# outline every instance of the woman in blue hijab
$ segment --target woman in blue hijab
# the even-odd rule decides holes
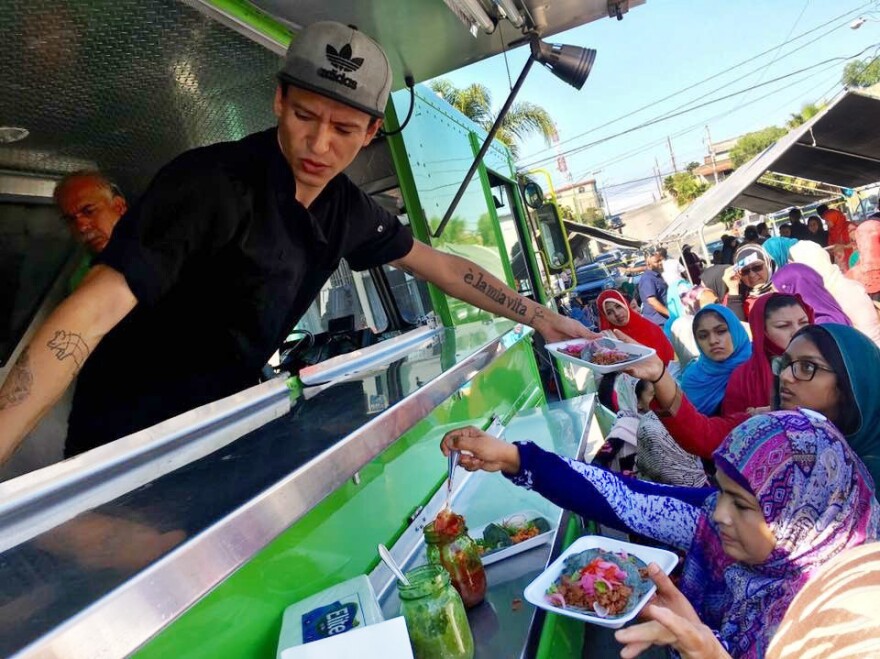
[[[703,415],[716,415],[725,395],[727,384],[733,371],[751,357],[751,344],[747,332],[731,310],[721,305],[712,304],[702,308],[695,317],[693,326],[694,335],[700,354],[699,358],[688,366],[682,377],[682,389],[687,397]]]
[[[781,268],[788,264],[790,260],[790,250],[792,246],[796,244],[798,240],[791,238],[781,237],[772,237],[768,239],[763,243],[762,247],[769,255],[773,260],[777,269]]]

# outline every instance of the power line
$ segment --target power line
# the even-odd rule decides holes
[[[732,92],[723,96],[709,100],[678,112],[661,116],[611,135],[563,152],[555,155],[570,155],[590,148],[636,131],[717,103],[774,83],[806,72],[833,62],[850,60],[860,56],[879,44],[874,44],[854,55],[847,57],[843,56],[828,59],[798,70],[777,77],[765,82]],[[534,167],[535,162],[522,167]],[[546,161],[548,159],[541,159],[538,163]]]
[[[858,57],[874,46],[870,46],[852,57],[842,57],[832,58],[789,73],[759,84],[754,85],[723,96],[694,105],[679,106],[676,111],[672,111],[658,116],[631,128],[562,152],[561,155],[569,155],[582,151],[615,138],[661,122],[745,93],[806,72],[825,65],[839,61],[844,61]],[[544,158],[522,166],[524,168],[532,168],[538,163],[545,162],[553,158]],[[731,112],[726,110],[725,115]],[[558,152],[554,157],[560,156]]]
[[[796,28],[812,0],[806,0],[806,1],[800,13],[786,36],[785,41],[787,41]],[[782,45],[782,43],[775,53],[773,58],[769,64],[761,69],[759,78],[757,82],[761,82],[763,79],[767,71],[777,62]],[[743,106],[748,98],[747,94],[733,111],[735,112]],[[809,41],[807,45],[811,44]]]
[[[610,165],[643,152],[651,150],[665,143],[667,137],[663,137],[652,143],[646,146],[641,147],[621,157],[616,157],[612,159],[593,166],[586,170],[582,176],[591,171],[602,169]],[[706,119],[702,119],[694,124],[676,133],[672,133],[672,137],[678,137],[694,130],[700,129],[705,123],[713,121],[728,115],[729,111],[724,111]],[[763,98],[766,99],[771,97],[793,87],[812,80],[813,77],[796,81],[765,94]],[[785,105],[790,105],[793,101],[789,100]],[[784,107],[780,106],[774,112]]]
[[[695,83],[674,92],[660,99],[654,101],[614,119],[557,143],[557,146],[574,140],[618,122],[627,117],[660,104],[678,95],[691,90],[741,67],[766,55],[784,45],[785,41],[766,50]],[[874,0],[871,0],[830,20],[800,34],[788,42],[793,43],[841,19],[848,18],[852,15],[858,13],[867,6],[874,4]],[[821,38],[841,27],[841,25],[817,38]],[[545,148],[535,152],[534,156],[550,149]]]

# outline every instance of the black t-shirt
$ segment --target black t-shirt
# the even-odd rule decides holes
[[[120,220],[106,249],[96,261],[122,272],[139,305],[102,340],[79,375],[68,429],[67,455],[73,455],[257,383],[260,370],[306,310],[344,257],[354,270],[366,270],[405,256],[411,250],[413,238],[395,217],[376,204],[343,174],[332,180],[307,211],[295,198],[295,181],[272,128],[235,142],[223,143],[183,153],[159,172],[141,200]]]

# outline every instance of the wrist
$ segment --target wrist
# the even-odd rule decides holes
[[[505,444],[502,462],[502,470],[504,474],[513,475],[519,473],[521,466],[519,447],[514,444]]]
[[[649,380],[651,384],[656,385],[663,377],[666,373],[666,363],[661,361],[662,368],[659,375]]]
[[[537,332],[543,334],[545,330],[551,327],[551,313],[548,309],[537,303],[533,303],[534,307],[532,311],[532,316],[530,321],[528,324]]]

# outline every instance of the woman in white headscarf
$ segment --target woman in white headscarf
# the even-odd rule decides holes
[[[852,322],[854,327],[866,335],[880,347],[880,320],[877,309],[861,284],[845,277],[838,267],[832,263],[828,254],[821,246],[811,241],[800,241],[789,249],[791,262],[807,265],[820,274],[825,287]]]

